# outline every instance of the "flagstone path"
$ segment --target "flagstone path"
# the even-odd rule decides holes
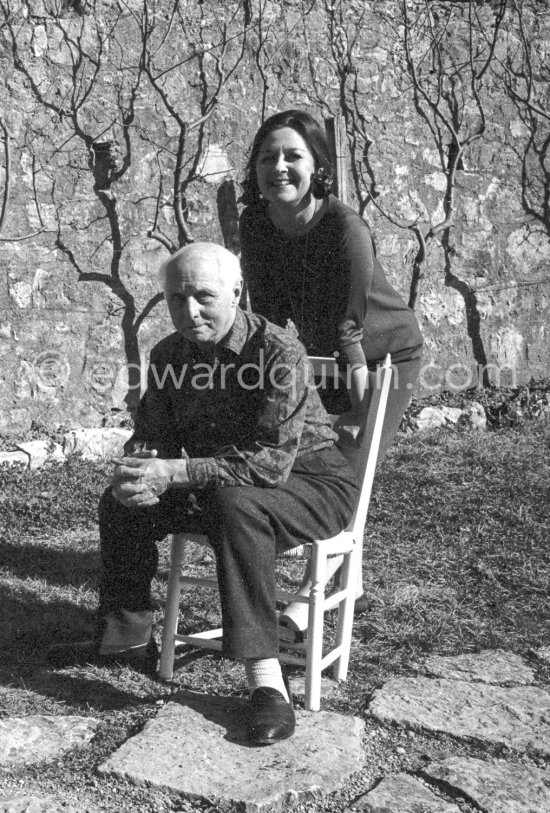
[[[428,658],[418,677],[393,678],[374,693],[363,720],[323,711],[316,713],[297,711],[298,728],[293,738],[268,748],[250,748],[246,743],[243,726],[246,703],[243,699],[216,697],[182,691],[163,706],[153,719],[98,766],[99,784],[108,777],[176,792],[188,800],[201,798],[222,809],[234,804],[248,813],[281,811],[301,803],[307,811],[324,810],[323,797],[333,792],[349,790],[376,765],[366,731],[383,743],[394,732],[409,733],[412,751],[415,737],[441,735],[451,743],[444,758],[429,760],[406,771],[407,748],[396,747],[395,772],[387,769],[365,786],[369,789],[354,797],[347,810],[371,813],[457,813],[474,810],[484,813],[550,813],[550,694],[536,684],[534,670],[519,656],[498,650],[475,654]],[[88,742],[98,728],[98,721],[88,718],[46,716],[0,720],[0,765],[27,765],[50,759]],[[22,794],[0,799],[0,813],[74,813],[63,800]],[[548,647],[537,653],[540,663],[548,663]],[[324,681],[325,693],[330,691],[330,681]],[[475,758],[467,752],[477,748]]]

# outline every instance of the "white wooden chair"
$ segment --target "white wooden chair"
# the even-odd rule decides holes
[[[333,676],[338,680],[346,680],[350,652],[355,598],[357,589],[357,574],[362,568],[362,551],[364,531],[378,455],[386,406],[392,373],[391,360],[389,354],[376,375],[376,385],[372,387],[365,427],[359,447],[353,451],[357,453],[356,465],[360,488],[353,515],[347,527],[333,538],[315,541],[299,547],[298,553],[309,554],[311,561],[311,588],[308,597],[279,591],[276,600],[285,602],[300,601],[308,604],[308,627],[306,643],[280,653],[279,657],[282,662],[305,667],[305,707],[309,710],[320,710],[321,672],[333,663]],[[172,535],[171,560],[168,582],[159,673],[161,680],[172,679],[176,644],[184,644],[221,651],[222,629],[213,629],[188,635],[178,634],[177,629],[181,588],[184,584],[217,589],[217,578],[192,577],[182,572],[186,545],[189,541],[204,545],[209,543],[207,537],[199,534],[180,533]],[[343,556],[339,587],[331,595],[326,595],[328,557]],[[324,614],[338,606],[338,619],[334,644],[323,653]],[[316,373],[323,367],[334,375],[338,375],[335,359],[315,357],[310,360]]]

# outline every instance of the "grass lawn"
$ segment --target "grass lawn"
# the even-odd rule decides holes
[[[363,715],[371,692],[391,676],[415,673],[427,654],[455,654],[489,648],[507,649],[530,657],[531,650],[550,645],[550,549],[548,543],[550,512],[550,452],[544,441],[541,422],[532,420],[519,428],[477,433],[442,430],[402,437],[379,466],[365,540],[364,567],[367,607],[356,616],[349,679],[323,707],[352,715]],[[38,713],[92,715],[101,719],[99,734],[90,746],[42,766],[6,770],[0,778],[0,799],[22,785],[80,801],[79,810],[207,810],[207,804],[190,806],[168,793],[127,786],[121,796],[121,784],[95,776],[94,767],[158,710],[174,689],[125,669],[103,670],[90,667],[53,672],[43,668],[43,657],[51,642],[86,637],[91,630],[96,599],[98,563],[95,509],[107,479],[109,469],[74,459],[63,466],[33,472],[0,471],[0,520],[2,527],[0,584],[2,613],[0,629],[0,699],[2,716],[25,716]],[[209,655],[179,658],[178,684],[209,692],[229,693],[243,688],[242,667]],[[183,623],[189,630],[217,616],[216,602],[197,591],[182,598]],[[167,546],[164,542],[154,593],[158,605],[157,620],[160,624],[167,572]],[[200,549],[193,554],[193,565],[199,572],[210,556]],[[541,667],[536,674],[539,685],[550,685],[550,674]],[[336,799],[324,809],[343,809]],[[421,746],[425,751],[436,745],[427,741]]]

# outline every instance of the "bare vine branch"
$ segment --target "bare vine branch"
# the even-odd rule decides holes
[[[170,20],[170,26],[175,25],[176,11],[179,22],[178,34],[187,37],[191,54],[183,60],[169,61],[167,65],[157,67],[155,58],[160,52],[159,47],[153,45],[153,35],[158,32],[150,19],[146,0],[139,21],[139,31],[142,42],[141,67],[170,117],[178,127],[172,181],[172,200],[171,205],[177,229],[177,240],[169,238],[158,227],[158,203],[153,226],[147,234],[170,250],[194,241],[193,235],[186,218],[186,190],[199,176],[199,168],[204,152],[207,125],[219,104],[222,94],[244,57],[249,23],[245,14],[245,27],[237,34],[231,33],[230,26],[236,19],[242,3],[235,9],[228,22],[222,21],[219,28],[219,36],[215,45],[209,44],[205,39],[206,25],[198,25],[197,38],[192,41],[188,30],[188,20],[182,16],[182,11],[176,0]],[[189,64],[198,72],[197,88],[199,92],[198,114],[193,116],[179,109],[178,100],[173,99],[167,82],[174,71],[179,70],[184,63]],[[228,56],[228,46],[240,37],[239,51],[230,64]],[[169,43],[167,31],[160,35],[162,43]],[[191,150],[190,135],[197,132]],[[199,12],[203,22],[205,12],[202,5]],[[207,67],[207,60],[212,66],[211,71]]]
[[[3,230],[8,210],[10,194],[11,174],[11,161],[10,134],[4,121],[0,116],[0,129],[2,133],[2,139],[4,146],[4,189],[2,195],[2,201],[0,205],[0,242],[21,242],[35,237],[44,232],[45,228],[43,227],[26,235],[9,237],[1,234]],[[37,209],[39,213],[40,222],[42,222],[41,218],[35,190],[35,197]]]
[[[544,227],[550,236],[550,129],[547,124],[550,120],[550,70],[547,62],[541,54],[538,60],[532,45],[533,31],[537,25],[536,7],[528,15],[523,0],[510,0],[517,26],[519,45],[515,51],[509,51],[499,63],[503,71],[504,86],[509,97],[513,102],[526,131],[526,136],[522,150],[515,150],[521,162],[521,199],[525,213]]]

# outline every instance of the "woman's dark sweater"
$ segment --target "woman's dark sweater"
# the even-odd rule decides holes
[[[422,338],[415,315],[389,283],[381,265],[375,256],[369,227],[360,215],[331,195],[326,213],[310,231],[300,236],[289,237],[272,224],[265,205],[245,208],[241,217],[241,263],[253,310],[279,325],[285,326],[291,320],[310,355],[332,355],[337,351],[349,364],[362,364],[379,361],[389,352],[395,362],[419,357]]]

